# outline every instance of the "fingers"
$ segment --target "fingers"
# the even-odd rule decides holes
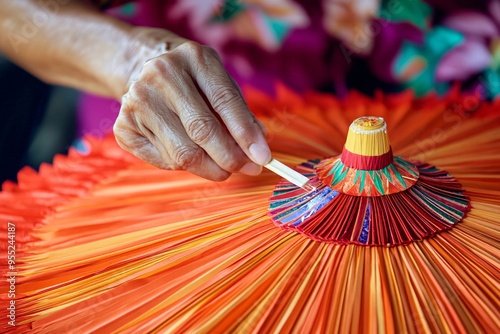
[[[271,160],[271,154],[260,125],[248,108],[240,92],[239,88],[226,72],[217,54],[213,49],[198,44],[186,43],[179,47],[190,48],[189,52],[193,54],[198,61],[189,63],[190,73],[210,103],[214,111],[219,114],[232,137],[247,156],[259,165],[263,165],[267,163]]]
[[[225,71],[215,51],[193,42],[185,42],[173,51],[150,60],[145,63],[140,74],[130,87],[122,102],[121,110],[114,127],[115,136],[120,146],[142,159],[160,168],[186,170],[205,178],[218,181],[226,179],[231,173],[240,172],[251,175],[260,174],[263,165],[270,161],[271,155],[264,137],[265,129],[262,123],[258,122],[248,108],[237,85]]]
[[[156,148],[148,139],[141,135],[135,132],[128,132],[121,129],[122,126],[118,118],[114,128],[115,137],[120,147],[129,152],[133,154],[142,160],[147,162],[159,168],[164,169],[168,169],[167,161],[164,159]]]
[[[199,94],[192,94],[197,91],[195,84],[190,80],[185,80],[182,85],[172,87],[165,93],[181,98],[171,99],[173,108],[178,116],[184,128],[186,133],[192,141],[202,148],[221,168],[231,173],[239,171],[251,175],[258,175],[261,171],[261,167],[250,161],[224,126],[220,122]]]
[[[187,170],[192,173],[205,178],[216,181],[221,181],[227,179],[231,173],[225,170],[209,156],[204,149],[191,140],[177,114],[165,106],[162,113],[150,113],[151,117],[146,121],[149,125],[155,135],[152,139],[157,147],[161,146],[165,147],[165,159],[172,161],[173,169]]]
[[[192,173],[211,180],[220,181],[227,179],[231,174],[218,166],[200,147],[190,140],[176,114],[167,108],[165,103],[155,98],[156,90],[141,82],[137,82],[131,87],[126,99],[124,99],[120,113],[114,126],[115,137],[120,146],[143,160],[163,169],[186,170]]]
[[[211,110],[200,93],[190,74],[182,68],[186,63],[181,56],[186,54],[173,53],[167,57],[155,60],[147,70],[158,74],[162,77],[170,79],[169,84],[161,86],[161,94],[166,97],[167,107],[176,113],[182,124],[186,134],[195,144],[199,146],[223,169],[231,173],[240,172],[251,175],[258,175],[261,171],[261,167],[250,161],[231,135],[225,126],[223,126]]]

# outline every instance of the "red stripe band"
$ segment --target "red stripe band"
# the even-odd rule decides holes
[[[342,152],[341,159],[342,163],[348,167],[360,170],[378,170],[386,167],[394,162],[392,148],[390,148],[388,152],[378,156],[365,156],[356,154],[349,151],[344,147]]]

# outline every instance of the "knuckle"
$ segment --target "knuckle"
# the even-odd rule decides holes
[[[119,116],[116,120],[113,126],[113,132],[117,141],[123,140],[123,122],[121,117]]]
[[[127,102],[122,104],[117,118],[116,119],[113,127],[113,131],[121,133],[124,132],[129,132],[136,128],[138,124],[137,121],[137,114],[140,113],[141,108],[137,108],[138,105],[140,105],[139,100],[135,94],[130,94],[128,99],[127,97]]]
[[[169,64],[170,60],[169,59],[171,58],[167,57],[163,57],[159,56],[161,57],[155,57],[146,62],[144,66],[148,68],[148,69],[152,69],[156,70],[164,68],[165,66]]]
[[[142,147],[145,139],[140,134],[138,130],[138,122],[136,118],[132,108],[122,105],[120,112],[113,126],[113,132],[115,139],[119,146],[125,150],[135,154],[135,150]]]
[[[148,81],[157,78],[169,78],[172,74],[179,66],[179,59],[172,54],[166,54],[152,59],[145,63],[141,79]]]
[[[222,162],[221,163],[220,167],[224,169],[224,170],[232,173],[237,172],[239,171],[242,166],[244,162],[242,159],[237,159],[237,157],[233,156],[227,156],[227,158]]]
[[[174,165],[173,169],[180,169],[185,170],[189,168],[201,166],[202,152],[200,148],[190,147],[182,147],[175,150],[173,154]]]
[[[217,131],[218,125],[216,119],[212,117],[201,117],[197,116],[192,118],[187,122],[186,126],[186,130],[189,136],[194,142],[198,144],[202,144],[212,139],[215,135]]]
[[[151,90],[148,85],[144,82],[135,82],[129,89],[122,99],[122,106],[120,110],[120,114],[130,114],[141,110],[141,108],[137,108],[145,101],[148,101],[151,94]]]
[[[202,69],[214,64],[214,60],[221,62],[219,55],[216,50],[208,46],[203,45],[193,41],[189,41],[181,45],[185,53],[196,60],[199,69]]]
[[[207,46],[202,46],[202,49],[205,60],[214,59],[220,60],[219,55],[217,51],[211,47]]]
[[[125,131],[117,130],[119,131],[114,131],[114,133],[115,139],[118,145],[119,146],[124,150],[133,154],[135,154],[135,151],[137,151],[137,145],[134,145],[134,140],[131,140],[129,133]]]
[[[184,43],[181,46],[185,51],[193,55],[198,57],[202,56],[204,48],[200,43],[193,41],[188,41]]]
[[[228,87],[218,88],[213,91],[212,96],[212,106],[216,111],[220,113],[237,104],[241,99],[238,91],[233,87]]]
[[[253,128],[250,124],[246,125],[246,127],[236,122],[232,122],[234,123],[231,129],[232,133],[235,138],[238,138],[246,141],[247,142],[252,142],[256,139],[255,132],[253,132]]]
[[[128,122],[124,119],[126,118],[120,114],[116,120],[113,126],[113,133],[117,142],[119,146],[125,149],[129,148],[128,147],[127,142],[128,133],[128,130],[130,126]]]
[[[116,126],[116,122],[113,131],[117,144],[123,149],[127,151],[130,151],[123,133],[119,129],[117,130]]]
[[[217,182],[221,182],[227,180],[231,175],[231,173],[227,172],[222,172],[214,175],[212,175],[212,180]]]

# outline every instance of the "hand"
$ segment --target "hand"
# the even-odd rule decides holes
[[[145,62],[136,81],[132,82],[127,93],[123,96],[121,110],[114,126],[114,134],[120,146],[145,161],[162,169],[185,170],[210,180],[219,181],[227,179],[232,173],[239,172],[255,176],[261,172],[261,166],[269,162],[272,157],[264,136],[265,129],[249,110],[237,85],[226,72],[219,57],[213,49],[191,41],[184,40],[169,51]]]

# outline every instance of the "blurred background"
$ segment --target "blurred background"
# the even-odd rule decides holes
[[[311,89],[329,92],[341,97],[353,89],[372,96],[378,90],[395,93],[410,89],[417,97],[433,94],[444,95],[454,88],[479,99],[492,100],[500,94],[500,0],[457,1],[385,0],[247,0],[97,1],[90,1],[102,11],[134,25],[160,27],[213,47],[218,51],[228,71],[240,85],[256,87],[272,95],[276,83],[280,82],[300,93]],[[79,146],[79,140],[83,135],[103,136],[111,130],[120,107],[119,102],[66,88],[46,85],[0,55],[0,181],[15,180],[17,171],[24,165],[37,169],[42,162],[51,162],[55,154],[66,153],[71,145]]]
[[[50,86],[42,82],[4,58],[0,56],[0,155],[0,182],[7,180],[16,180],[17,171],[23,166],[30,166],[37,169],[42,162],[51,162],[55,154],[66,153],[76,137],[75,128],[76,107],[79,93],[73,89],[62,87]]]

